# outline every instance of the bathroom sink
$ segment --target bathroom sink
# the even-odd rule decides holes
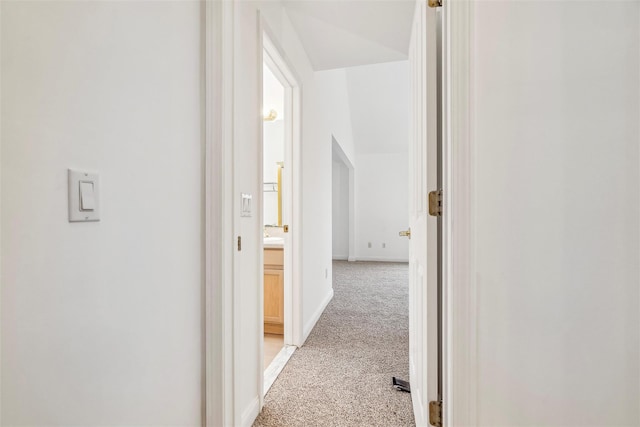
[[[264,241],[264,247],[267,248],[283,248],[284,246],[284,238],[282,237],[265,237],[263,241]]]

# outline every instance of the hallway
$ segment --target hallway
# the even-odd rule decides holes
[[[408,288],[408,266],[402,263],[353,262],[333,261],[334,297],[323,314],[303,347],[297,350],[266,396],[264,409],[255,422],[254,427],[281,427],[318,425],[329,426],[415,426],[410,394],[397,391],[391,387],[391,376],[408,379],[409,373]]]

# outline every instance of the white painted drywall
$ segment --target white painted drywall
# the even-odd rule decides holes
[[[338,123],[327,116],[332,106],[326,104],[326,99],[322,96],[325,90],[335,90],[326,84],[312,68],[305,51],[285,12],[282,17],[282,46],[299,77],[302,85],[303,110],[302,127],[302,199],[303,205],[302,212],[303,278],[302,282],[303,306],[303,334],[305,339],[310,332],[333,292],[331,260],[332,256],[331,200],[332,182],[331,165],[332,159],[331,148],[334,129],[347,129],[349,125]],[[348,119],[343,116],[342,121]]]
[[[332,248],[333,260],[347,260],[349,255],[349,171],[345,164],[339,159],[334,158],[332,165],[332,238],[333,245]]]
[[[475,206],[475,279],[477,283],[477,349],[478,353],[477,424],[484,426],[556,425],[561,426],[608,425],[640,425],[639,260],[640,206],[639,202],[640,2],[572,2],[476,2],[472,36],[473,127]]]
[[[357,154],[355,203],[356,207],[356,259],[362,261],[393,261],[404,262],[408,261],[408,238],[399,237],[398,232],[408,228],[408,155],[404,153],[387,153],[385,154]]]
[[[408,153],[409,74],[408,61],[394,62],[353,67],[345,69],[348,88],[348,95],[353,138],[358,154],[371,153]]]
[[[234,233],[242,238],[242,249],[234,252],[234,362],[235,385],[234,389],[234,418],[233,425],[242,426],[250,425],[259,410],[260,393],[259,379],[263,372],[262,366],[255,358],[260,355],[259,339],[261,318],[260,303],[260,252],[259,241],[262,237],[262,218],[258,209],[263,190],[260,186],[259,155],[262,127],[262,106],[260,102],[261,69],[263,65],[258,55],[260,51],[256,3],[251,2],[237,2],[235,7],[234,64],[234,89],[233,102],[234,118],[233,133],[234,155],[234,194],[236,206],[240,205],[241,193],[251,194],[255,200],[251,217],[240,217],[236,210]]]
[[[316,72],[315,80],[319,88],[318,92],[322,98],[321,103],[323,110],[322,114],[328,118],[328,127],[333,137],[339,145],[349,162],[355,164],[356,150],[354,141],[352,125],[348,83],[347,78],[347,70],[343,68],[339,69]],[[329,142],[331,145],[331,136]]]
[[[302,248],[303,252],[302,279],[302,309],[304,339],[308,335],[332,294],[332,230],[331,226],[332,180],[331,166],[332,128],[343,129],[347,126],[332,126],[329,117],[330,106],[324,105],[324,91],[333,89],[323,81],[319,82],[285,10],[279,2],[266,1],[262,2],[236,2],[235,33],[235,49],[234,134],[236,167],[235,192],[238,199],[241,192],[257,194],[263,191],[258,185],[257,171],[260,130],[258,95],[259,71],[262,66],[256,55],[260,48],[258,44],[258,10],[269,27],[274,41],[279,44],[300,81],[302,97],[302,169]],[[238,323],[234,364],[237,383],[235,390],[236,424],[249,425],[257,414],[257,402],[261,392],[258,381],[262,368],[262,361],[258,360],[260,336],[259,295],[256,285],[260,283],[259,242],[262,237],[262,219],[255,215],[247,218],[237,218],[237,233],[242,236],[242,252],[237,252],[236,286],[234,291]]]
[[[1,26],[2,52],[2,127],[1,355],[2,425],[201,425],[202,401],[202,256],[203,146],[201,98],[201,4],[197,2],[55,2],[2,2]],[[101,184],[101,222],[70,224],[67,219],[67,171],[69,167],[99,171]]]
[[[408,228],[408,114],[409,95],[408,90],[408,61],[395,62],[354,67],[345,69],[355,152],[355,223],[355,257],[359,260],[382,261],[408,261],[408,240],[398,236],[398,232]]]

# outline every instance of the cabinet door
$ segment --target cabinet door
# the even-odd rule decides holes
[[[284,321],[284,291],[283,293],[284,277],[283,270],[278,270],[264,269],[264,322],[274,324],[283,325]]]

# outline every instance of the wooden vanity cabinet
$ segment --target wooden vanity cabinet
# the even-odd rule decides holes
[[[277,334],[283,335],[284,331],[284,282],[283,259],[283,249],[273,249],[269,248],[264,250],[264,333]]]

